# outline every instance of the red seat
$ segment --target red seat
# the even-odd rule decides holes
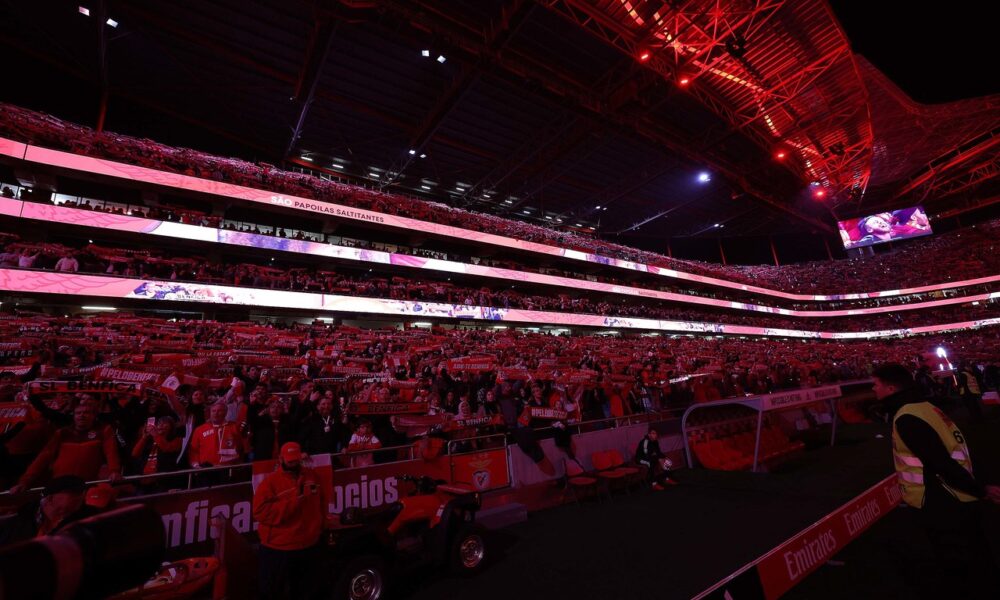
[[[574,500],[579,504],[579,497],[576,490],[584,490],[591,489],[596,492],[597,489],[598,479],[588,474],[576,461],[571,459],[564,461],[567,488],[573,496]]]

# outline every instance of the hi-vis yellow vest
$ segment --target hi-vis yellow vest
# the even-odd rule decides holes
[[[952,458],[972,474],[972,466],[968,448],[961,432],[957,427],[945,414],[928,402],[906,404],[900,408],[894,419],[892,436],[894,461],[903,500],[907,504],[913,507],[922,508],[925,496],[924,471],[922,461],[902,442],[895,425],[895,421],[904,415],[912,415],[924,421],[934,429]],[[971,502],[977,500],[975,497],[952,488],[941,480],[942,487],[949,493],[961,502]]]

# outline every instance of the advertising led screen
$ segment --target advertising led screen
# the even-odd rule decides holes
[[[927,216],[922,206],[916,206],[888,212],[875,213],[861,217],[837,222],[843,245],[847,249],[869,246],[881,243],[929,235],[933,233]]]

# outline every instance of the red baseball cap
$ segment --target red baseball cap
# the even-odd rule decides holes
[[[300,444],[293,442],[287,442],[280,448],[280,455],[283,460],[287,462],[292,461],[301,460],[302,454]]]

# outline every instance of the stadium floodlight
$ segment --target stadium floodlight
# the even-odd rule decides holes
[[[431,51],[427,49],[425,49],[421,51],[421,55],[424,57],[430,57],[431,53]]]
[[[699,173],[697,177],[698,182],[702,183],[706,183],[711,181],[711,177],[710,173],[704,171]]]
[[[421,153],[419,156],[419,158],[423,159],[427,157],[428,156],[424,153]]]
[[[427,322],[413,322],[410,324],[416,327],[431,327],[433,323]]]
[[[440,63],[443,64],[445,63],[447,59],[446,58],[444,55],[439,55],[436,60]]]
[[[595,208],[595,210],[601,210],[601,205],[597,205]]]
[[[113,28],[117,28],[117,27],[119,23],[113,19],[112,18],[108,18],[106,22],[107,25]]]
[[[523,211],[522,211],[524,215],[531,215],[530,210],[525,210]]]
[[[86,16],[90,16],[90,12],[89,8],[82,6],[78,6],[78,12],[83,15]]]
[[[431,187],[427,185],[421,185],[421,189],[426,190],[431,190]]]
[[[116,311],[117,309],[116,307],[104,306],[81,306],[81,309],[91,311]]]
[[[304,155],[300,157],[302,158],[301,159],[308,162],[314,162],[314,159],[308,156]]]
[[[947,358],[947,354],[946,350],[942,347],[939,346],[936,350],[936,355],[939,357],[943,358]]]
[[[408,152],[409,155],[414,155],[416,154],[416,150],[414,149],[410,149]]]
[[[718,223],[713,224],[714,228],[719,228],[721,225]]]
[[[379,178],[381,176],[377,173],[371,172],[369,173],[369,177],[375,178]]]

